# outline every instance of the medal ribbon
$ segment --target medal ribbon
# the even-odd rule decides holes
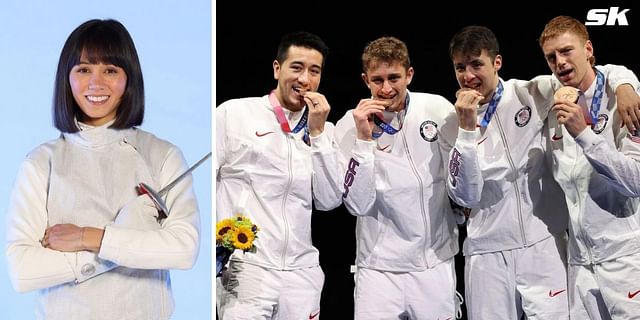
[[[272,106],[278,121],[282,130],[287,133],[297,133],[304,128],[303,141],[309,145],[309,136],[307,124],[308,116],[308,109],[306,105],[302,116],[297,125],[291,130],[287,119],[282,108],[277,99],[275,93],[274,89],[269,96],[269,100]]]
[[[592,119],[592,126],[595,126],[598,122],[598,115],[604,91],[604,77],[603,73],[596,69],[595,68],[597,78],[596,81],[596,86],[592,100],[590,108],[590,115]]]
[[[486,128],[488,125],[496,110],[498,104],[501,98],[503,91],[503,86],[501,81],[499,80],[496,91],[493,96],[485,113],[480,125],[481,127]]]
[[[383,118],[379,114],[375,114],[373,118],[374,123],[381,129],[384,131],[380,132],[372,132],[372,137],[375,139],[379,138],[384,132],[391,135],[395,134],[401,130],[403,122],[403,119],[399,119],[400,121],[400,126],[398,129],[394,128],[390,124],[385,122]],[[410,99],[409,97],[409,93],[406,94],[405,101],[404,116],[406,116],[408,109]]]

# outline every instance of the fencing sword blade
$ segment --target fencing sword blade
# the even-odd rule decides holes
[[[189,174],[212,155],[212,152],[209,152],[202,158],[197,162],[189,168],[182,174],[158,192],[145,183],[139,183],[138,188],[139,194],[147,194],[151,199],[158,211],[158,215],[157,220],[159,221],[167,217],[169,211],[161,197]]]
[[[159,191],[158,194],[161,197],[189,174],[212,155],[212,152],[209,152],[197,162],[185,171],[185,172],[175,179],[170,183]]]

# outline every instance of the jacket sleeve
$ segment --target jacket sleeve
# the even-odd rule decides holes
[[[166,195],[165,202],[169,211],[168,216],[163,222],[161,228],[154,230],[143,230],[133,229],[113,224],[106,226],[99,255],[102,258],[130,268],[149,269],[188,269],[192,267],[196,260],[199,248],[200,232],[199,210],[193,187],[193,176],[187,176],[170,190]],[[178,148],[172,147],[165,157],[160,176],[160,185],[165,186],[188,169],[187,164],[182,154]]]
[[[597,66],[596,68],[602,72],[607,80],[609,86],[611,90],[615,91],[620,85],[625,84],[629,84],[633,86],[634,90],[638,90],[640,86],[638,79],[634,73],[626,67],[619,65],[608,64],[603,66]]]
[[[376,192],[374,162],[375,156],[375,141],[364,141],[356,139],[356,132],[355,123],[352,115],[352,111],[348,111],[338,122],[335,129],[335,140],[338,144],[340,149],[340,157],[343,180],[343,187],[342,200],[348,210],[354,216],[369,215],[374,205],[376,198]]]
[[[610,181],[612,187],[622,194],[631,197],[640,197],[640,138],[634,136],[625,128],[619,128],[615,119],[612,123],[616,147],[615,149],[605,141],[603,137],[597,135],[591,130],[586,129],[575,138],[576,142],[583,148],[584,153],[596,172]],[[629,83],[639,92],[640,85],[634,73],[622,66],[612,65],[606,65],[598,68],[604,73],[608,83],[607,92],[611,97],[618,85]]]
[[[454,146],[449,153],[447,186],[450,197],[457,203],[465,207],[473,208],[479,204],[481,197],[483,185],[483,180],[478,158],[477,145],[477,141],[480,136],[480,130],[470,131],[460,128],[458,130],[458,137]]]
[[[588,128],[587,128],[574,139],[583,149],[586,157],[596,172],[610,181],[611,187],[615,189],[620,193],[629,197],[640,197],[640,138],[631,134],[625,127],[620,128],[617,121],[612,120],[611,123],[614,135],[615,143],[615,148],[610,144],[605,141],[604,137],[598,135]],[[613,89],[609,88],[610,95]]]
[[[601,137],[597,135],[591,130],[587,128],[574,139],[583,149],[586,157],[596,172],[610,181],[612,187],[621,193],[629,197],[640,197],[640,143],[633,141],[630,134],[626,133],[624,138],[619,143],[619,151],[614,149]]]
[[[341,166],[338,159],[339,153],[337,145],[334,141],[333,133],[334,129],[333,124],[326,122],[324,130],[322,134],[316,137],[311,137],[311,159],[313,168],[312,187],[315,207],[319,210],[327,211],[338,207],[342,202],[342,195],[343,191],[341,177]]]
[[[12,192],[8,209],[7,226],[7,248],[6,252],[8,263],[9,274],[12,284],[16,291],[23,292],[51,287],[70,282],[80,283],[116,267],[116,263],[98,258],[97,254],[85,251],[75,252],[61,252],[42,247],[39,241],[43,236],[47,226],[47,211],[46,207],[48,183],[48,171],[40,167],[32,159],[26,158],[21,165]]]
[[[522,105],[530,105],[532,102],[541,120],[545,121],[548,117],[554,104],[554,93],[557,87],[558,89],[561,85],[553,75],[540,75],[528,81],[515,80],[514,91]]]

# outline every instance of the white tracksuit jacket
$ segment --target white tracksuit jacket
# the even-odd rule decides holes
[[[478,128],[474,131],[459,129],[458,138],[449,158],[449,175],[448,186],[453,200],[472,209],[467,226],[467,237],[463,246],[464,255],[478,254],[525,247],[565,230],[567,226],[567,210],[564,204],[564,195],[549,170],[550,157],[546,157],[542,129],[549,109],[553,104],[552,77],[542,76],[529,81],[511,80],[505,82],[501,79],[504,91],[486,130]],[[487,103],[478,108],[478,121],[482,120],[488,107]]]
[[[553,173],[565,193],[570,216],[569,263],[580,265],[596,264],[623,256],[640,253],[640,194],[640,140],[631,137],[626,128],[621,128],[612,83],[605,83],[605,90],[600,107],[597,125],[593,129],[587,128],[574,139],[563,126],[557,129],[555,117],[549,117],[549,134],[551,138],[562,129],[562,139],[551,139],[551,146],[553,154]],[[582,98],[586,100],[586,106],[590,106],[595,90],[596,80]],[[630,83],[636,88],[640,88],[637,80]],[[614,82],[609,74],[606,82]]]
[[[369,142],[356,139],[356,130],[351,109],[336,125],[336,140],[345,158],[344,191],[344,202],[349,211],[357,217],[357,266],[383,271],[402,272],[422,271],[449,259],[458,252],[458,230],[446,191],[445,178],[445,162],[457,130],[458,125],[453,105],[441,96],[423,93],[409,92],[410,100],[401,130],[394,135],[383,134],[378,140]]]
[[[337,162],[337,146],[332,143],[333,124],[326,122],[323,134],[311,138],[311,146],[306,145],[302,139],[303,129],[296,134],[283,132],[266,95],[261,97],[228,100],[216,108],[216,217],[217,221],[239,214],[246,215],[260,228],[255,243],[258,252],[245,254],[238,249],[231,258],[267,268],[282,270],[292,270],[319,265],[319,252],[312,244],[311,229],[312,198],[316,209],[329,210],[341,205],[339,166]],[[292,128],[297,124],[303,112],[293,112],[283,109]]]
[[[449,156],[449,177],[447,185],[452,198],[461,205],[473,208],[467,224],[467,237],[463,246],[464,255],[478,254],[526,247],[567,229],[567,211],[562,190],[554,179],[550,169],[551,159],[543,134],[545,121],[553,103],[554,86],[557,80],[552,76],[540,76],[529,81],[517,80],[502,81],[504,92],[487,129],[471,131],[460,129],[456,143]],[[616,83],[629,83],[635,77],[628,69],[618,66],[608,65],[600,68],[606,73],[616,72]],[[488,103],[478,109],[478,124],[484,116]]]

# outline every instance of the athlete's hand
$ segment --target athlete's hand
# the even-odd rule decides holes
[[[43,247],[58,251],[67,252],[87,251],[98,252],[100,247],[104,230],[90,227],[79,227],[73,224],[57,224],[46,229],[41,243]]]
[[[640,97],[629,83],[618,86],[616,90],[617,111],[623,121],[621,125],[626,125],[629,132],[634,133],[640,128]]]
[[[327,119],[330,110],[330,106],[324,95],[318,92],[308,91],[304,93],[304,99],[309,110],[308,117],[308,123],[309,135],[313,137],[320,135],[324,130],[324,126]]]
[[[587,127],[587,123],[582,110],[581,106],[573,102],[566,100],[556,100],[552,110],[556,112],[556,116],[559,124],[564,125],[568,132],[574,137],[578,135]]]
[[[466,88],[462,88],[456,92],[456,97],[457,99],[454,105],[457,113],[460,128],[470,131],[474,131],[476,129],[477,121],[477,112],[478,106],[481,100],[485,97],[476,90]]]
[[[361,99],[357,106],[352,113],[353,115],[357,132],[357,138],[366,141],[372,141],[373,139],[372,135],[375,124],[372,117],[377,113],[382,113],[388,105],[388,101],[368,98],[370,99]]]

